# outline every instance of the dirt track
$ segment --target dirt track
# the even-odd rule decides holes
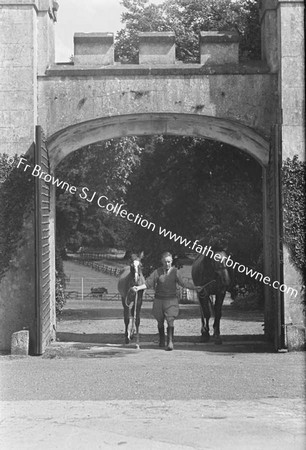
[[[83,301],[77,301],[69,300],[57,325],[57,336],[59,341],[76,341],[107,344],[123,344],[124,325],[123,320],[123,309],[120,301],[89,300]],[[253,340],[254,341],[263,340],[263,317],[260,311],[254,311],[250,312],[233,310],[227,301],[223,308],[223,315],[221,326],[224,342]],[[180,305],[180,314],[175,323],[175,342],[199,343],[200,331],[200,312],[198,304]],[[156,322],[151,313],[152,303],[144,301],[141,313],[141,324],[140,328],[141,342],[147,345],[157,340],[157,334]]]
[[[120,301],[91,300],[86,296],[82,302],[79,296],[77,300],[69,299],[57,324],[58,340],[92,342],[108,344],[122,344],[124,331],[123,314],[123,309]],[[221,332],[224,336],[224,342],[230,340],[243,340],[250,339],[255,340],[263,340],[263,324],[264,320],[262,311],[249,311],[234,310],[231,304],[231,300],[228,295],[224,300],[223,317],[221,321]],[[70,262],[65,262],[65,271],[71,280],[69,287],[76,285],[76,280],[84,279],[85,292],[90,291],[89,287],[91,282],[93,287],[102,286],[107,288],[109,292],[117,293],[117,285],[118,279],[112,276],[97,272],[90,268]],[[180,315],[175,324],[175,342],[198,342],[200,333],[200,310],[197,302],[195,304],[180,305]],[[152,306],[151,302],[144,302],[141,313],[141,341],[147,343],[153,343],[156,338],[156,323],[151,313]],[[181,273],[186,277],[190,276],[190,266],[184,266]]]

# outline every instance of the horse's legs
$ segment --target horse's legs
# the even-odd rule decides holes
[[[222,340],[220,336],[220,322],[222,315],[222,307],[225,296],[226,291],[222,291],[217,294],[216,293],[215,310],[215,318],[213,326],[214,330],[215,345],[216,344],[222,344]]]
[[[209,329],[209,320],[211,316],[210,305],[209,306],[210,299],[208,295],[199,295],[199,300],[201,311],[201,320],[202,324],[201,331],[202,336],[201,339],[202,342],[208,342],[210,338]]]
[[[140,317],[141,308],[142,304],[142,293],[141,295],[139,291],[138,296],[136,310],[136,317],[135,321],[136,329],[136,349],[140,349],[139,336]]]
[[[135,304],[134,304],[131,309],[132,310],[128,310],[131,312],[131,320],[129,321],[128,330],[128,337],[129,341],[132,340],[135,332],[135,318],[134,314],[135,310]]]
[[[129,308],[125,303],[125,298],[122,297],[122,303],[124,310],[124,314],[125,332],[125,343],[128,344],[129,342],[129,335],[128,331],[129,325],[129,317],[130,313]]]

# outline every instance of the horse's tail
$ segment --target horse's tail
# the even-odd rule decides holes
[[[231,284],[231,279],[229,273],[230,272],[226,269],[224,270],[223,279],[223,285],[224,283],[225,287],[229,287]]]

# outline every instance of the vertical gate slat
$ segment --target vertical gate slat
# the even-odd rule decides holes
[[[281,135],[280,125],[276,124],[272,127],[271,134],[270,159],[269,166],[269,193],[270,237],[270,250],[271,254],[270,259],[271,264],[270,271],[271,277],[274,281],[278,281],[282,284],[283,280],[282,259],[282,248],[281,241],[282,233],[281,210],[281,189],[280,185],[281,163],[282,160],[280,152],[281,147],[280,143]],[[273,306],[272,310],[273,318],[273,325],[274,345],[276,350],[284,347],[284,318],[283,293],[278,289],[271,288],[271,295],[273,299]]]
[[[49,231],[50,209],[50,184],[36,176],[35,181],[35,250],[36,266],[36,284],[35,288],[36,294],[36,341],[34,350],[36,354],[42,354],[50,341],[51,335],[50,287],[50,273],[48,269],[50,266],[50,248]],[[50,173],[48,149],[47,148],[44,135],[41,127],[37,125],[36,130],[35,163],[44,168],[44,172]]]

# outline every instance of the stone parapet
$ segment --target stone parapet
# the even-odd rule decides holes
[[[114,33],[102,32],[100,33],[74,33],[74,62],[75,66],[95,66],[114,65]]]
[[[239,60],[239,34],[235,31],[202,31],[200,34],[200,64],[209,66],[225,64],[238,64]]]
[[[144,32],[139,34],[139,64],[148,64],[152,65],[167,64],[175,64],[175,36],[174,32]]]

